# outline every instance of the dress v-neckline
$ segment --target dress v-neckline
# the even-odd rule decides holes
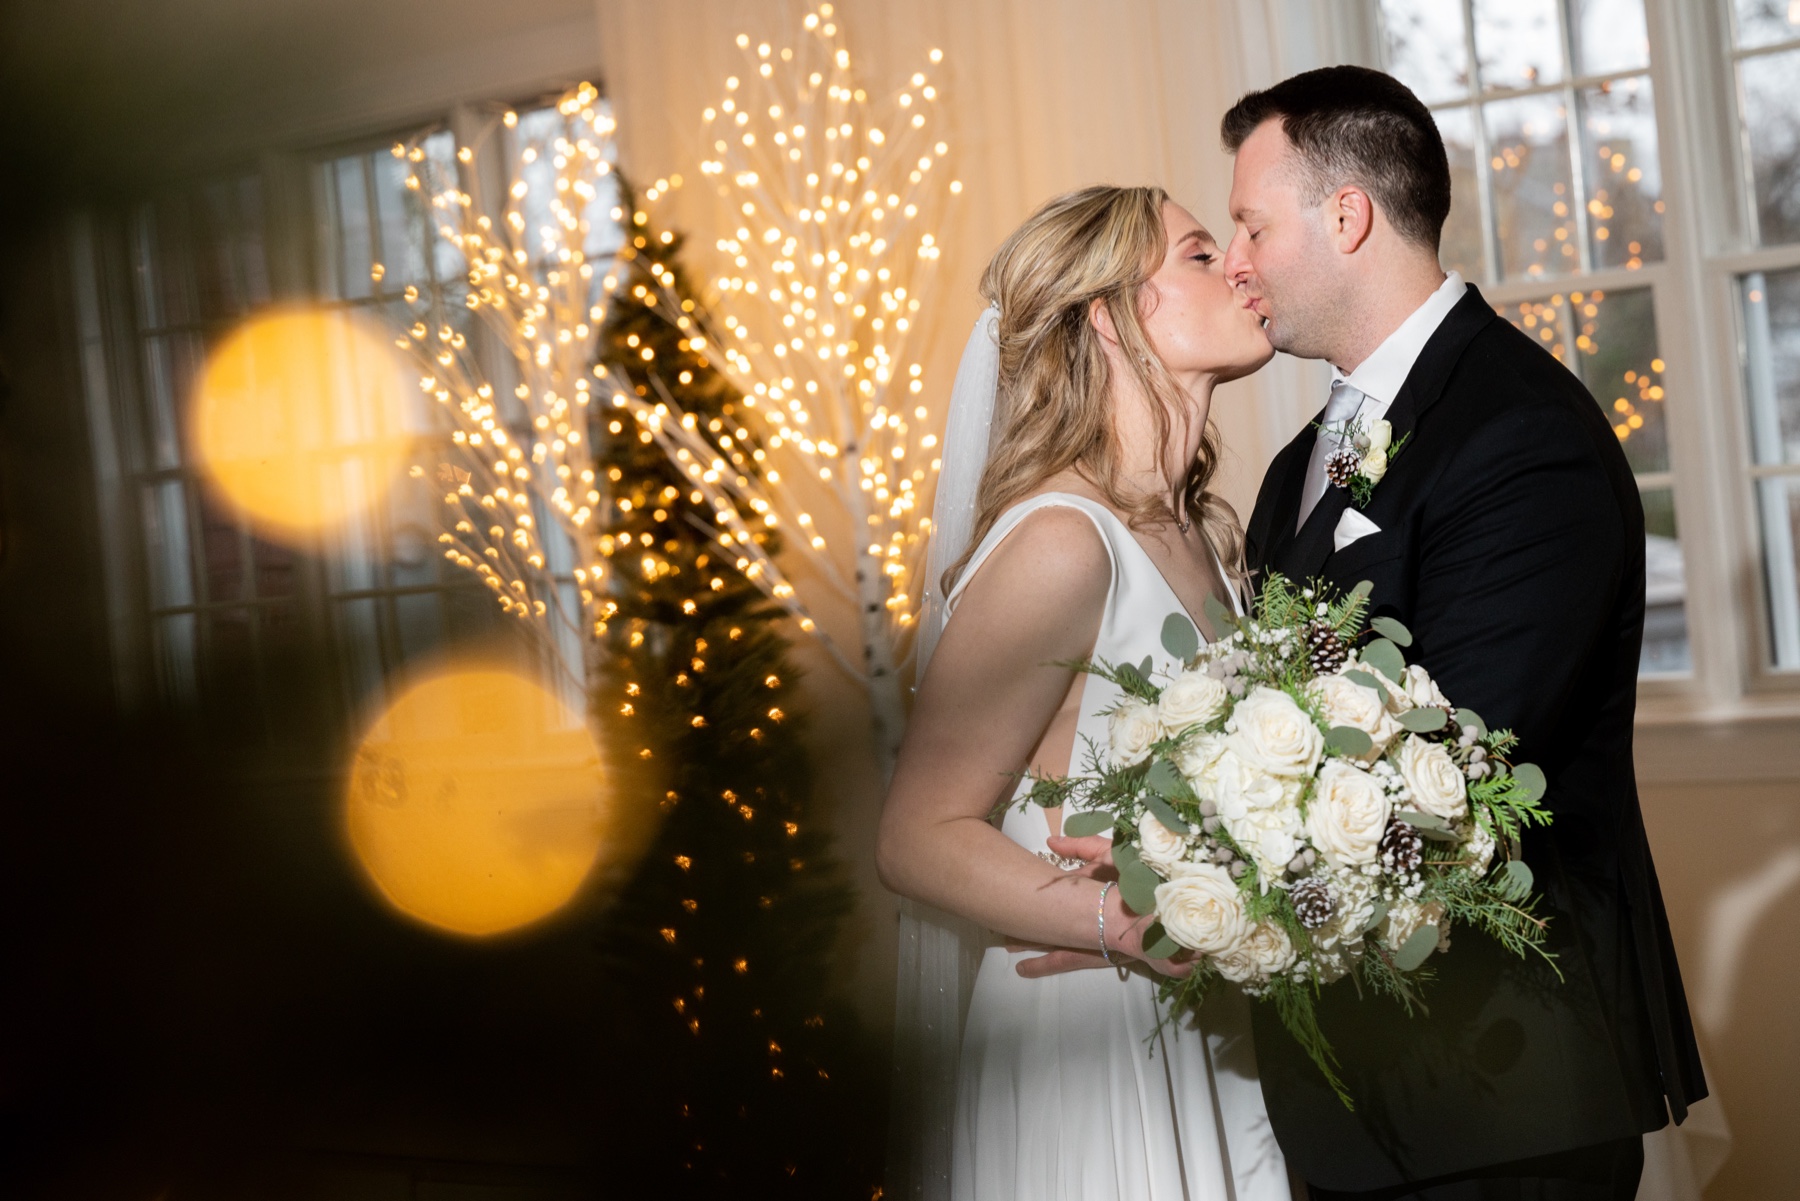
[[[1210,645],[1215,639],[1208,637],[1199,619],[1190,611],[1161,568],[1132,532],[1128,524],[1102,502],[1074,493],[1057,491],[1039,494],[1043,496],[1057,496],[1082,501],[1096,507],[1118,526],[1151,569],[1156,578],[1175,605],[1174,611],[1183,614],[1193,623],[1203,642]],[[1230,582],[1216,549],[1202,531],[1202,538],[1205,543],[1209,559],[1221,578]],[[1234,594],[1232,608],[1241,612],[1241,607]]]

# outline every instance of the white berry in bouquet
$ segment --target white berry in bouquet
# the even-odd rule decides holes
[[[1429,984],[1428,957],[1450,951],[1451,930],[1459,923],[1555,966],[1544,946],[1547,923],[1536,915],[1532,874],[1520,856],[1523,831],[1549,822],[1542,771],[1511,759],[1518,740],[1454,705],[1423,665],[1404,661],[1412,636],[1398,620],[1371,616],[1367,584],[1340,596],[1273,575],[1246,618],[1208,604],[1218,641],[1204,647],[1186,614],[1172,614],[1162,629],[1168,663],[1083,665],[1113,686],[1106,747],[1089,747],[1087,774],[1037,782],[1024,803],[1065,806],[1064,831],[1076,835],[1111,832],[1120,896],[1134,913],[1154,916],[1143,937],[1149,958],[1194,953],[1193,974],[1161,985],[1167,1019],[1199,1006],[1213,988],[1231,986],[1276,1005],[1283,1022],[1349,1106],[1312,1008],[1317,991],[1349,975],[1368,1004],[1397,1002],[1411,1010]]]

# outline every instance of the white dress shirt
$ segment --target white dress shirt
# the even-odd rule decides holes
[[[1328,410],[1326,425],[1351,421],[1365,425],[1384,418],[1428,341],[1468,289],[1459,273],[1451,270],[1442,284],[1348,376],[1333,365],[1333,406],[1341,410],[1349,389],[1361,398],[1345,419]],[[1303,490],[1298,522],[1302,525],[1326,489],[1325,465],[1331,454],[1346,445],[1348,441],[1321,429],[1318,433]]]

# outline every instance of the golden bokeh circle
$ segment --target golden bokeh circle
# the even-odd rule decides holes
[[[581,713],[532,680],[506,669],[465,668],[448,670],[408,687],[369,729],[354,757],[344,810],[349,843],[375,886],[397,909],[432,926],[466,935],[492,935],[540,920],[565,905],[590,873],[606,838],[607,816],[599,751]]]
[[[194,458],[217,491],[265,534],[290,539],[329,529],[378,502],[406,468],[412,441],[405,416],[418,391],[408,359],[373,323],[346,310],[299,308],[272,311],[251,320],[228,336],[209,357],[192,400],[189,426]]]

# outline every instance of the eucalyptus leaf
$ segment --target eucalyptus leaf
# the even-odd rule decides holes
[[[1405,676],[1405,661],[1398,647],[1388,639],[1381,638],[1375,640],[1360,651],[1360,658],[1362,662],[1378,671],[1389,680],[1399,683]]]
[[[1436,948],[1439,941],[1439,931],[1435,925],[1424,925],[1414,932],[1399,949],[1392,953],[1394,967],[1403,972],[1409,972],[1419,968]]]
[[[1148,682],[1153,670],[1153,661],[1152,657],[1147,655],[1136,668],[1139,675],[1144,681]]]
[[[1134,856],[1128,866],[1121,866],[1118,886],[1122,897],[1128,907],[1140,915],[1153,913],[1155,909],[1155,890],[1164,881],[1149,867]]]
[[[1377,900],[1372,908],[1371,915],[1364,928],[1364,932],[1372,931],[1385,920],[1389,912],[1389,902]]]
[[[1171,613],[1166,618],[1161,631],[1161,642],[1166,651],[1177,660],[1185,662],[1193,658],[1200,646],[1199,635],[1194,623],[1184,613]]]
[[[1478,736],[1485,736],[1488,731],[1485,723],[1475,711],[1466,708],[1462,708],[1455,711],[1455,719],[1460,727],[1476,729]]]
[[[1178,815],[1171,805],[1160,796],[1148,793],[1144,798],[1145,807],[1167,828],[1176,833],[1187,834],[1193,832],[1188,823]]]
[[[1371,595],[1374,587],[1372,581],[1364,580],[1356,584],[1351,590],[1350,595],[1354,597],[1366,598]]]
[[[1236,617],[1215,597],[1208,594],[1203,603],[1203,610],[1216,635],[1221,635],[1236,625]]]
[[[1157,759],[1151,766],[1146,777],[1146,783],[1159,796],[1167,798],[1179,798],[1182,794],[1185,783],[1179,771],[1166,759]]]
[[[1129,691],[1137,688],[1149,686],[1147,675],[1129,663],[1120,663],[1115,669],[1115,674],[1123,687]]]
[[[1404,624],[1393,618],[1385,616],[1378,616],[1371,619],[1370,627],[1375,631],[1401,647],[1411,647],[1413,640],[1410,631]]]
[[[1115,818],[1113,814],[1104,810],[1090,810],[1069,815],[1063,822],[1063,835],[1069,837],[1085,837],[1105,833],[1115,826]]]
[[[1514,765],[1511,770],[1512,777],[1526,790],[1528,803],[1541,800],[1547,791],[1547,781],[1542,770],[1534,764],[1524,763]]]
[[[1457,843],[1461,841],[1458,835],[1446,829],[1438,829],[1426,827],[1418,827],[1419,832],[1422,837],[1432,841],[1444,843]]]
[[[1535,882],[1534,872],[1523,859],[1511,859],[1503,866],[1499,874],[1499,886],[1503,894],[1510,900],[1519,901],[1529,896]]]
[[[1444,729],[1448,722],[1448,713],[1443,709],[1432,706],[1410,709],[1399,715],[1398,722],[1405,729],[1414,733],[1429,733]]]
[[[1394,813],[1394,817],[1421,830],[1434,830],[1447,831],[1449,827],[1445,819],[1416,810],[1401,810]]]
[[[1172,956],[1183,948],[1168,936],[1160,921],[1152,921],[1145,929],[1143,935],[1144,955],[1148,958],[1165,959]]]
[[[1326,733],[1324,741],[1326,747],[1343,755],[1355,757],[1367,754],[1373,747],[1372,739],[1366,732],[1358,728],[1350,726],[1334,726]]]
[[[1373,673],[1356,669],[1343,672],[1344,677],[1364,686],[1376,690],[1385,705],[1389,701],[1390,695],[1385,683]]]

